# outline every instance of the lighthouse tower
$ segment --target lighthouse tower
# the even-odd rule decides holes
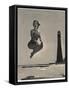
[[[59,30],[57,33],[57,57],[56,64],[60,64],[63,63],[63,58],[62,53],[61,40],[61,32]]]

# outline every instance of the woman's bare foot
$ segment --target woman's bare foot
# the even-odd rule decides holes
[[[30,56],[31,59],[34,54],[33,51]]]

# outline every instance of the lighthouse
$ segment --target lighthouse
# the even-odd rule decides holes
[[[63,63],[63,58],[62,53],[61,40],[61,32],[59,30],[57,33],[57,57],[56,64],[60,64]]]

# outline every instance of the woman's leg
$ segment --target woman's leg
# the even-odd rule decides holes
[[[41,44],[36,46],[33,50],[33,52],[32,52],[30,57],[31,59],[33,55],[43,48],[43,42],[41,42]]]

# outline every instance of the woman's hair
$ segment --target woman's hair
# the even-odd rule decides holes
[[[36,21],[39,27],[40,25],[40,24],[38,20],[34,20],[33,23],[33,27]]]

